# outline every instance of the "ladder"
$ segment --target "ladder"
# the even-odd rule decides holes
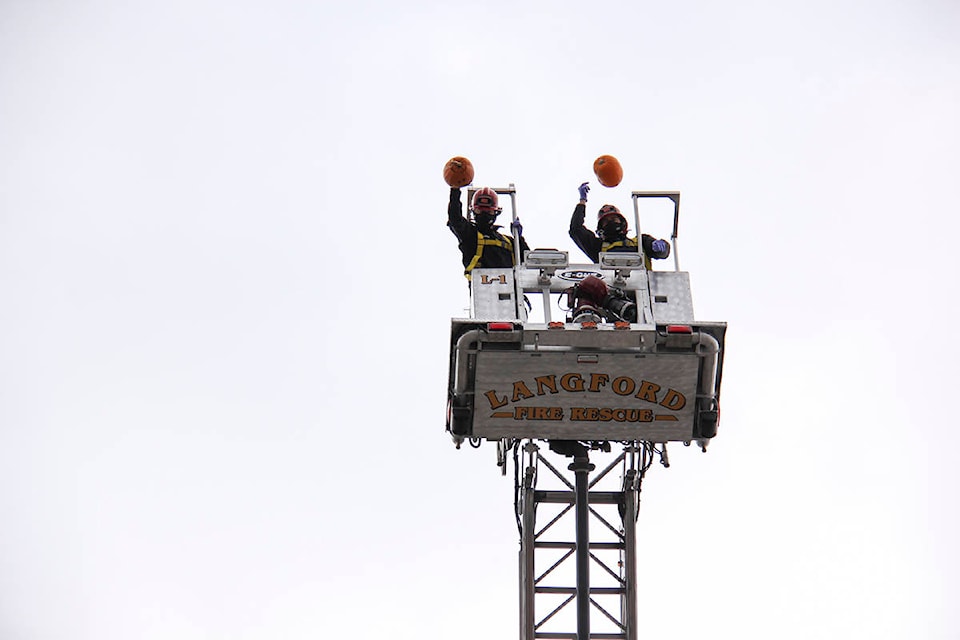
[[[549,443],[550,452],[568,464],[554,463],[534,440],[514,443],[518,466],[522,464],[516,504],[521,541],[519,558],[520,640],[553,639],[558,640],[637,639],[637,573],[636,528],[641,481],[654,456],[659,452],[662,465],[667,465],[666,449],[646,442],[627,443],[616,457],[600,471],[590,460],[591,448],[575,440]],[[541,474],[544,481],[559,482],[560,489],[538,489]],[[600,490],[605,479],[619,481],[618,490]],[[608,443],[594,443],[598,452],[609,451]],[[622,472],[614,479],[612,472],[619,467]]]

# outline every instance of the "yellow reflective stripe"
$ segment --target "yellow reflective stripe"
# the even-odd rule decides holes
[[[619,241],[611,243],[603,243],[600,251],[607,251],[613,248],[620,247],[620,246],[637,247],[638,243],[636,239],[629,239],[629,238],[624,241]]]
[[[500,239],[494,239],[483,237],[481,236],[478,240],[478,246],[481,245],[498,246],[502,248],[511,249],[512,247],[512,239],[501,236]]]
[[[464,273],[465,277],[469,280],[471,278],[470,274],[482,258],[483,250],[483,246],[496,246],[507,249],[511,252],[511,256],[513,255],[512,246],[512,238],[507,237],[500,235],[498,239],[487,238],[478,231],[477,251],[470,262],[465,268]]]
[[[470,280],[470,272],[474,269],[476,265],[480,260],[482,256],[484,243],[482,241],[482,235],[480,240],[478,238],[477,250],[475,254],[470,262],[465,268],[464,272],[466,277]]]

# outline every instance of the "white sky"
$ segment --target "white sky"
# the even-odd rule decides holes
[[[957,317],[960,147],[960,7],[950,0],[739,2],[484,3],[247,1],[110,2],[5,0],[0,5],[0,638],[7,640],[95,639],[508,638],[517,636],[517,539],[510,478],[499,477],[492,446],[456,451],[443,431],[449,317],[461,315],[467,300],[455,240],[444,225],[447,193],[440,170],[450,155],[470,156],[480,184],[517,185],[519,210],[531,245],[576,250],[565,233],[577,190],[600,153],[616,154],[626,170],[621,187],[591,191],[590,214],[606,200],[628,207],[631,189],[681,189],[681,267],[690,272],[697,318],[729,322],[721,430],[707,455],[677,446],[669,470],[654,468],[644,485],[639,526],[644,638],[960,638],[960,478],[952,404],[960,350],[950,328]]]

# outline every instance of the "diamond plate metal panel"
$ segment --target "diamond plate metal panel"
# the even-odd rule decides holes
[[[517,308],[515,298],[514,273],[512,269],[473,269],[471,276],[472,318],[480,320],[502,320],[515,319],[517,315]]]
[[[688,272],[660,272],[652,271],[648,273],[650,285],[651,299],[654,319],[657,324],[692,323],[694,319],[693,305]]]

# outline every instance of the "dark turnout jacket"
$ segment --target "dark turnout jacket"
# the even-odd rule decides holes
[[[601,240],[595,233],[584,226],[586,207],[584,203],[577,203],[570,221],[569,234],[579,248],[594,262],[599,262],[599,254],[606,251],[619,252],[636,252],[638,247],[637,239],[622,237],[609,240]],[[652,245],[655,238],[643,233],[641,237],[644,256],[647,270],[651,268],[650,258],[661,259],[667,258],[670,253],[669,242],[665,251],[661,252],[654,251]]]
[[[501,268],[514,266],[513,236],[499,233],[499,225],[495,225],[491,228],[481,231],[476,224],[463,217],[460,188],[451,188],[448,209],[448,218],[447,225],[458,240],[458,245],[461,252],[465,276],[470,279],[473,268]],[[521,255],[529,248],[524,238],[520,236]]]

